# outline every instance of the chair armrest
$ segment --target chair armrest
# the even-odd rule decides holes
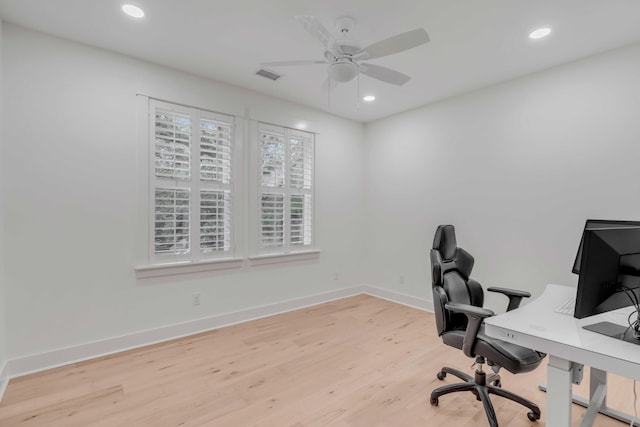
[[[488,309],[467,304],[449,302],[444,307],[449,310],[454,312],[466,314],[468,317],[471,316],[479,318],[481,320],[487,317],[490,317],[496,315],[493,311]]]
[[[512,289],[499,287],[490,287],[486,290],[492,292],[500,293],[507,296],[509,300],[508,306],[506,311],[510,311],[514,309],[518,308],[523,298],[528,298],[532,296],[529,292]]]
[[[462,349],[465,355],[469,357],[475,357],[474,348],[478,332],[482,323],[485,318],[495,315],[495,313],[491,310],[466,304],[452,303],[447,303],[445,306],[446,309],[457,313],[462,313],[466,315],[468,319],[468,323],[466,329]]]

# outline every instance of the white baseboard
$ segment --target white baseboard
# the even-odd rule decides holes
[[[369,285],[364,285],[364,293],[373,296],[411,307],[430,312],[434,312],[433,301],[426,299],[413,296]]]
[[[216,329],[222,327],[270,316],[360,294],[364,293],[362,285],[308,296],[230,313],[212,316],[181,323],[92,342],[12,359],[8,361],[5,371],[5,378],[13,378],[45,370],[112,354]]]
[[[7,373],[7,363],[5,360],[0,366],[0,403],[2,400],[8,384],[9,380]]]
[[[428,300],[368,285],[364,284],[281,302],[199,319],[88,343],[21,357],[9,360],[0,374],[0,400],[9,379],[66,365],[171,340],[236,324],[271,316],[360,294],[366,294],[427,311],[433,311],[433,303]]]

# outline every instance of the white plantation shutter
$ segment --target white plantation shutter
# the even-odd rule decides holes
[[[290,166],[291,188],[296,189],[311,190],[313,173],[313,134],[292,131],[289,139],[290,143]]]
[[[202,180],[212,181],[224,184],[231,184],[231,123],[228,121],[202,118],[200,122],[201,133],[200,142],[200,176]]]
[[[200,204],[200,248],[203,252],[220,251],[229,251],[231,248],[231,196],[230,191],[201,191]]]
[[[233,168],[234,122],[233,117],[158,101],[151,101],[151,125],[153,166],[151,175],[153,220],[152,225],[152,260],[196,260],[231,256],[233,249]]]
[[[311,195],[292,195],[291,198],[290,220],[291,228],[290,233],[292,246],[307,246],[312,244],[312,228]]]
[[[263,193],[261,197],[260,220],[260,230],[262,247],[267,248],[275,248],[282,247],[284,243],[284,194],[275,194]]]
[[[277,128],[269,127],[265,127],[260,134],[261,166],[261,184],[263,187],[280,188],[284,186],[285,180],[285,141],[284,128],[281,133]]]
[[[259,252],[292,252],[310,249],[313,244],[313,187],[314,165],[314,134],[266,124],[258,123],[258,169],[259,205]]]
[[[208,256],[229,256],[233,248],[232,210],[233,200],[233,118],[225,115],[206,113],[202,112],[199,118],[200,142],[198,150],[199,156],[200,182],[198,182],[200,199],[199,235],[200,247],[200,252]]]
[[[191,138],[191,118],[187,115],[163,109],[157,109],[155,115],[155,124],[154,128],[155,142],[155,176],[160,177],[180,179],[188,180],[190,178]]]
[[[154,245],[155,253],[160,254],[180,254],[189,252],[189,239],[190,235],[189,218],[190,214],[189,197],[189,190],[168,189],[164,188],[156,188],[154,199],[154,212],[155,216],[154,221]]]
[[[289,165],[290,175],[290,190],[291,194],[290,203],[290,242],[291,246],[302,247],[310,247],[312,244],[312,236],[313,232],[312,223],[312,199],[313,171],[313,134],[291,130],[289,133],[290,159]]]

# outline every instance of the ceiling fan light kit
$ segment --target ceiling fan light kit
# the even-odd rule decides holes
[[[351,81],[357,77],[359,73],[359,68],[357,64],[347,59],[341,59],[329,65],[328,69],[327,69],[329,77],[333,80],[337,82],[345,83]]]

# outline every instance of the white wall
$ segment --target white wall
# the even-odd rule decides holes
[[[392,290],[431,299],[429,253],[437,224],[450,223],[456,226],[459,244],[476,257],[474,276],[485,285],[499,285],[525,289],[539,295],[546,283],[574,285],[578,277],[570,273],[585,218],[640,219],[640,125],[640,44],[593,57],[404,113],[366,126],[368,202],[368,282]],[[497,309],[504,309],[506,303],[498,297],[490,297],[489,304]],[[400,284],[399,275],[405,275],[405,285]]]
[[[7,181],[4,197],[6,228],[6,255],[8,345],[10,359],[159,327],[334,290],[361,283],[363,231],[360,220],[363,210],[363,125],[251,92],[97,49],[54,38],[6,23],[4,27],[5,102],[6,144],[2,168]],[[137,146],[139,96],[137,92],[190,105],[241,115],[249,108],[252,114],[275,120],[306,119],[320,134],[317,143],[317,213],[316,219],[318,247],[322,250],[319,260],[161,278],[136,281],[134,267],[144,262],[136,252],[140,227],[138,223]],[[202,306],[191,307],[191,293],[202,293]],[[334,280],[334,272],[339,272],[340,280]]]
[[[4,205],[3,195],[4,191],[4,183],[3,168],[0,168],[0,396],[2,396],[3,390],[4,378],[3,374],[7,359],[6,330],[7,323],[5,314],[6,310],[5,297],[4,299],[5,289],[4,256],[4,243],[5,239],[4,230],[4,221],[3,217]],[[3,116],[3,101],[0,101],[0,165],[3,165],[4,149]],[[3,24],[0,18],[0,100],[4,100],[2,80],[3,60],[3,47],[2,30]]]

